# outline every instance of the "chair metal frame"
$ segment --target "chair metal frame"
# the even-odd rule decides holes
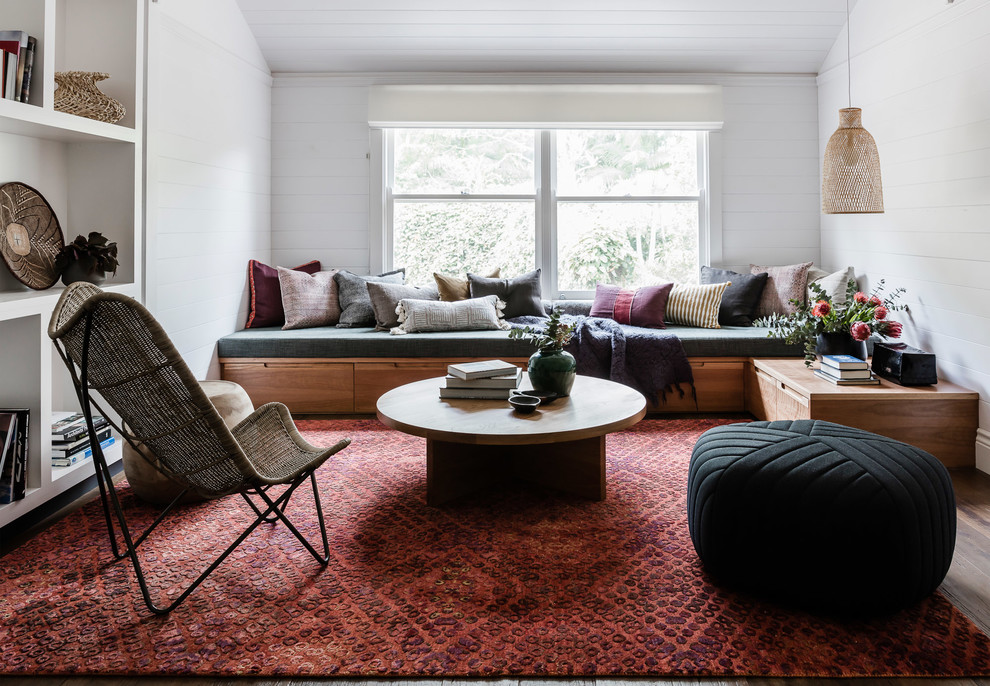
[[[180,604],[261,524],[283,522],[318,563],[325,567],[330,560],[329,544],[323,510],[315,474],[323,459],[285,483],[287,487],[282,493],[274,497],[268,492],[274,484],[248,484],[237,490],[256,515],[250,525],[190,584],[177,596],[160,605],[153,599],[137,549],[192,489],[188,485],[170,502],[147,528],[135,538],[132,533],[113,482],[111,470],[98,440],[93,418],[95,407],[142,457],[146,457],[139,445],[122,426],[118,426],[93,398],[89,381],[90,347],[95,309],[90,308],[84,313],[85,319],[81,359],[77,367],[64,344],[53,336],[55,348],[69,370],[87,426],[104,517],[110,540],[114,561],[129,558],[134,568],[144,602],[151,612],[161,615],[168,614]],[[311,484],[323,550],[322,555],[290,520],[285,512],[286,506],[298,487],[308,479]],[[344,439],[322,453],[324,457],[337,452],[350,444],[350,439]],[[255,415],[265,409],[267,405],[255,411]],[[251,497],[261,499],[260,506]]]

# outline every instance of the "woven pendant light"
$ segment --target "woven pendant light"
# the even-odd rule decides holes
[[[881,173],[879,155],[875,141],[871,134],[862,127],[862,109],[850,107],[839,109],[839,126],[829,139],[824,155],[822,194],[822,211],[826,214],[884,213]],[[847,0],[847,66],[849,77],[849,100],[851,105],[851,66],[849,40],[849,4]]]

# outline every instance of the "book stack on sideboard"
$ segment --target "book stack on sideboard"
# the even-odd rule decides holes
[[[458,398],[491,399],[508,399],[512,391],[518,388],[522,378],[522,368],[501,360],[485,360],[476,362],[469,362],[449,365],[444,387],[440,388],[440,397],[444,399]]]
[[[848,355],[823,355],[819,369],[814,372],[816,376],[837,385],[879,385],[879,379],[873,374],[867,361]]]

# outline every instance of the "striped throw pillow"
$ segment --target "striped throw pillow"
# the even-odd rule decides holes
[[[722,297],[726,289],[732,282],[724,282],[716,284],[693,285],[689,284],[675,284],[669,296],[666,312],[667,317],[671,323],[706,328],[720,328],[718,321],[718,315]]]

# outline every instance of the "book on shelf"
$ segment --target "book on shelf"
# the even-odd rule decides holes
[[[52,467],[67,467],[92,457],[93,452],[91,447],[81,451],[77,452],[67,457],[52,457]],[[116,439],[112,436],[101,441],[100,445],[101,450],[105,451],[110,447],[115,444]]]
[[[440,399],[499,399],[506,400],[510,397],[512,389],[508,388],[456,388],[440,387]]]
[[[26,32],[18,30],[5,30],[0,32],[0,48],[4,53],[4,63],[3,98],[18,101],[20,100],[25,64],[24,59],[28,44],[29,37]]]
[[[880,379],[872,375],[868,378],[856,379],[844,379],[833,376],[819,369],[814,372],[817,377],[828,381],[836,385],[880,385]]]
[[[872,373],[869,368],[855,369],[839,369],[832,367],[823,364],[819,369],[824,373],[838,379],[868,379],[872,377]]]
[[[90,437],[87,435],[70,443],[58,444],[53,443],[52,454],[53,458],[57,457],[62,458],[67,457],[79,452],[83,451],[90,446]],[[96,439],[101,442],[111,436],[111,428],[107,427],[97,431]]]
[[[463,379],[453,375],[449,375],[445,377],[445,384],[447,388],[496,388],[513,389],[518,388],[522,378],[522,369],[517,367],[515,373],[500,376],[486,377],[474,379]]]
[[[33,68],[35,55],[37,48],[37,42],[36,38],[29,36],[27,47],[22,59],[24,67],[22,83],[20,91],[20,102],[26,103],[29,101],[31,84],[33,75]]]
[[[17,416],[15,412],[0,412],[0,476],[5,474],[9,464],[12,464],[14,448],[16,442],[17,426]]]
[[[850,355],[822,355],[822,365],[834,368],[839,370],[856,369],[869,369],[869,362]]]
[[[449,365],[447,370],[449,375],[462,379],[474,379],[508,375],[513,374],[518,367],[512,364],[499,360],[485,360],[481,361],[468,362]]]
[[[52,433],[52,444],[70,443],[87,434],[88,430],[84,415],[80,413],[57,412],[53,414]],[[102,416],[94,415],[93,419],[94,429],[99,430],[108,425],[107,420]]]
[[[0,504],[6,504],[24,498],[26,491],[28,452],[29,448],[29,427],[30,413],[28,409],[18,408],[14,409],[0,409],[0,447],[3,451],[0,455]]]

